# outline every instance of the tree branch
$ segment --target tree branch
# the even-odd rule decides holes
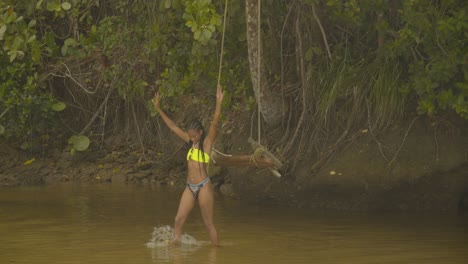
[[[115,87],[112,83],[108,92],[105,98],[101,104],[98,109],[93,116],[86,126],[83,128],[79,134],[80,135],[84,134],[95,120],[106,104],[110,95],[114,89]],[[116,78],[117,77],[114,77],[114,81]]]
[[[325,47],[326,47],[329,58],[332,59],[332,56],[329,47],[327,39],[326,34],[320,20],[317,15],[315,10],[315,6],[313,3],[312,6],[313,15],[321,31],[323,38]]]
[[[0,114],[0,119],[10,110],[9,106],[4,112],[1,113],[3,114]]]

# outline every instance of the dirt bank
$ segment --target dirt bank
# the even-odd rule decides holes
[[[455,127],[436,127],[425,119],[419,119],[414,122],[410,121],[384,135],[376,136],[363,128],[360,135],[334,154],[328,162],[317,171],[313,165],[314,161],[305,156],[300,158],[294,171],[282,179],[277,179],[266,171],[259,174],[253,170],[229,170],[229,189],[241,196],[252,199],[286,201],[297,206],[317,209],[374,211],[379,210],[404,211],[453,211],[464,210],[468,205],[468,134],[466,124]]]
[[[213,179],[218,191],[233,198],[263,202],[284,203],[294,206],[314,209],[360,211],[390,210],[395,211],[462,211],[468,209],[468,138],[466,129],[435,130],[424,120],[419,120],[409,127],[409,123],[382,136],[377,137],[363,130],[362,135],[349,143],[318,170],[311,168],[312,161],[306,156],[299,159],[294,170],[285,172],[283,178],[276,178],[267,170],[260,171],[255,168],[219,168]],[[41,147],[32,150],[24,151],[5,141],[0,144],[0,186],[11,186],[41,184],[68,181],[92,182],[102,184],[151,184],[184,186],[186,171],[182,144],[169,136],[169,141],[174,140],[174,144],[170,143],[170,149],[164,150],[148,147],[142,148],[117,137],[109,138],[103,146],[97,146],[93,149],[71,155],[65,146]],[[220,146],[234,154],[251,152],[244,135],[230,135],[229,146]]]

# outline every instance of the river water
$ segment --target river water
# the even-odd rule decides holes
[[[222,246],[218,248],[211,248],[198,208],[194,208],[183,229],[191,237],[197,240],[197,244],[172,247],[151,245],[153,229],[171,225],[176,212],[181,189],[169,187],[148,187],[105,185],[64,184],[35,187],[0,188],[0,263],[141,263],[220,263],[224,264],[265,263],[413,263],[468,263],[468,218],[451,215],[429,214],[424,215],[400,214],[326,213],[268,205],[250,204],[216,195],[215,220]]]

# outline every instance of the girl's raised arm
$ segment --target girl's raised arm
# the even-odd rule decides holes
[[[160,97],[159,93],[156,93],[154,98],[152,101],[154,106],[156,110],[160,113],[161,117],[168,127],[179,137],[185,142],[189,142],[189,137],[188,133],[184,131],[175,124],[175,122],[170,119],[160,107]]]

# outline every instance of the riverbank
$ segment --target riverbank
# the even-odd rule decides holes
[[[364,130],[360,136],[351,142],[341,151],[337,153],[318,171],[311,168],[311,160],[306,157],[301,157],[296,161],[297,166],[289,171],[283,171],[283,178],[276,178],[267,170],[258,170],[254,166],[249,168],[244,167],[218,168],[212,179],[217,191],[228,197],[264,203],[276,203],[317,210],[360,211],[466,211],[468,207],[468,140],[466,129],[453,130],[435,135],[424,121],[418,121],[409,129],[395,130],[377,139]],[[142,148],[121,138],[114,137],[109,139],[102,145],[73,155],[63,146],[58,145],[38,147],[24,151],[6,142],[0,143],[0,186],[12,186],[46,184],[71,181],[104,184],[168,185],[184,188],[186,174],[183,147],[177,140],[166,152],[149,147]],[[249,153],[249,147],[245,142],[232,140],[236,147],[234,152]],[[245,136],[231,138],[245,138]]]

